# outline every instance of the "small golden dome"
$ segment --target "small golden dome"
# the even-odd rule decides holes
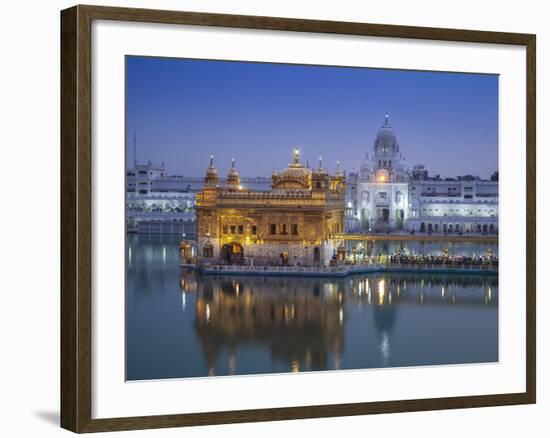
[[[210,157],[210,164],[207,170],[206,176],[217,176],[218,174],[217,170],[214,165],[214,158],[212,154]]]
[[[232,164],[230,170],[228,174],[228,179],[231,178],[238,178],[239,176],[239,174],[236,168],[235,167],[235,161],[236,160],[232,159]]]
[[[218,172],[214,165],[214,158],[212,154],[210,157],[210,164],[206,172],[205,181],[205,185],[211,187],[215,187],[219,184],[219,179]]]
[[[233,158],[231,168],[228,174],[227,181],[227,186],[232,189],[238,189],[240,186],[240,181],[239,174],[236,168],[235,167],[235,161]]]

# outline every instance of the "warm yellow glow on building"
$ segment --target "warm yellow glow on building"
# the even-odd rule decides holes
[[[272,189],[268,191],[259,191],[243,188],[233,159],[227,179],[227,187],[220,187],[220,180],[212,158],[206,173],[204,188],[196,196],[198,255],[198,263],[248,263],[256,265],[271,264],[298,265],[326,265],[336,257],[336,250],[341,243],[337,238],[344,232],[344,212],[345,178],[339,167],[334,175],[329,175],[320,162],[318,168],[313,170],[301,164],[299,151],[296,147],[292,162],[283,170],[272,174]]]

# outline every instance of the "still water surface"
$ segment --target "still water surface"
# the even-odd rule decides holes
[[[489,362],[498,361],[498,277],[485,275],[363,274],[340,279],[227,276],[203,276],[179,268],[178,239],[167,236],[132,236],[128,237],[126,320],[127,379],[131,380],[242,374]]]

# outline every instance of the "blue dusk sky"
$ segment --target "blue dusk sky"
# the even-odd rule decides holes
[[[403,155],[410,165],[425,164],[431,175],[439,174],[443,177],[471,174],[487,178],[498,168],[498,76],[490,75],[356,68],[138,57],[127,57],[126,138],[128,167],[133,163],[133,136],[137,134],[137,162],[164,163],[169,174],[203,176],[212,153],[221,176],[226,175],[233,157],[241,176],[270,176],[273,168],[281,169],[291,162],[294,145],[300,149],[303,161],[315,166],[320,155],[326,167],[334,171],[338,159],[347,172],[357,169],[366,153],[371,154],[377,131],[388,113]]]

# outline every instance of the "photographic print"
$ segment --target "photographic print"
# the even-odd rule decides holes
[[[126,56],[126,380],[140,380],[304,372],[335,372],[340,370],[473,364],[499,361],[498,278],[499,198],[498,75],[467,73]]]

